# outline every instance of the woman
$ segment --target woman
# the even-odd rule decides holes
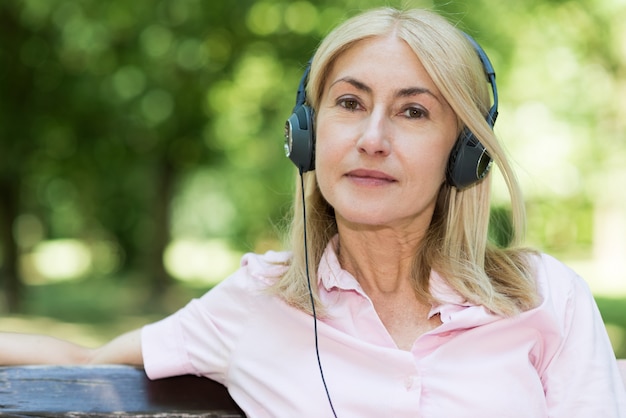
[[[234,399],[250,417],[336,416],[515,417],[626,417],[626,396],[599,312],[587,287],[572,271],[550,257],[526,250],[493,248],[487,244],[490,187],[485,158],[493,157],[509,186],[517,231],[523,222],[522,201],[508,163],[492,131],[496,107],[490,105],[487,61],[462,32],[431,12],[377,9],[348,20],[325,38],[312,60],[305,96],[300,94],[296,111],[305,114],[310,164],[295,159],[304,180],[296,195],[291,235],[293,251],[245,255],[239,270],[206,295],[166,319],[120,337],[100,349],[90,350],[47,337],[14,335],[1,339],[0,358],[3,363],[123,363],[143,365],[151,379],[192,372],[225,383]],[[474,166],[475,178],[468,184],[456,181],[454,165],[465,158],[456,144],[469,138],[469,146],[485,146]],[[297,149],[301,125],[290,117],[288,138]]]

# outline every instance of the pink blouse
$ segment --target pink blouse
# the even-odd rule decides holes
[[[536,278],[543,302],[536,308],[510,318],[495,316],[482,307],[467,303],[434,272],[430,278],[431,292],[444,302],[431,308],[430,315],[441,314],[442,325],[419,337],[409,352],[398,349],[380,320],[370,300],[354,277],[340,268],[332,242],[324,254],[318,273],[320,295],[329,315],[318,323],[320,357],[329,392],[338,417],[478,417],[626,417],[626,394],[603,322],[589,289],[581,278],[561,263],[546,255],[535,256]],[[249,417],[327,417],[332,415],[321,380],[314,345],[313,318],[265,291],[268,285],[284,272],[289,253],[269,252],[263,255],[246,254],[239,270],[201,298],[193,301],[173,315],[142,330],[142,346],[146,373],[152,379],[183,374],[202,375],[225,384],[233,398]]]

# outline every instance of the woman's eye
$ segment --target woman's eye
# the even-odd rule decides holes
[[[359,106],[359,104],[357,100],[347,98],[349,99],[342,99],[339,101],[339,105],[349,110],[358,110]]]
[[[403,113],[406,117],[413,119],[418,119],[423,118],[428,116],[428,112],[424,109],[419,107],[410,107],[406,109],[405,109]]]

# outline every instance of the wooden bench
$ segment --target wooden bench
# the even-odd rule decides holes
[[[224,386],[208,379],[194,376],[183,376],[151,381],[147,378],[143,370],[128,366],[25,366],[23,367],[0,367],[0,416],[23,417],[164,417],[173,418],[194,417],[217,418],[238,418],[246,416],[231,398]]]
[[[179,418],[192,417],[217,418],[238,418],[246,416],[231,398],[224,386],[205,378],[190,376],[182,376],[152,381],[148,380],[142,369],[126,366],[24,366],[22,367],[0,367],[0,416],[23,417],[145,417]],[[626,360],[619,360],[618,362],[623,382],[626,387]]]

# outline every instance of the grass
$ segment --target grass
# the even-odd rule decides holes
[[[22,304],[23,313],[19,315],[0,315],[0,331],[36,333],[50,335],[90,346],[97,346],[120,334],[158,320],[178,310],[194,297],[199,297],[207,291],[208,287],[196,287],[177,284],[158,298],[146,287],[127,280],[115,280],[102,278],[32,286],[27,286]]]
[[[28,287],[23,301],[24,315],[0,316],[0,330],[5,331],[37,333],[51,335],[89,346],[97,346],[124,332],[137,328],[160,319],[182,307],[193,297],[198,297],[208,291],[208,287],[196,287],[180,284],[175,285],[164,295],[158,299],[144,286],[136,284],[129,280],[91,279],[79,281],[66,282]],[[617,357],[626,359],[626,298],[595,297]]]

